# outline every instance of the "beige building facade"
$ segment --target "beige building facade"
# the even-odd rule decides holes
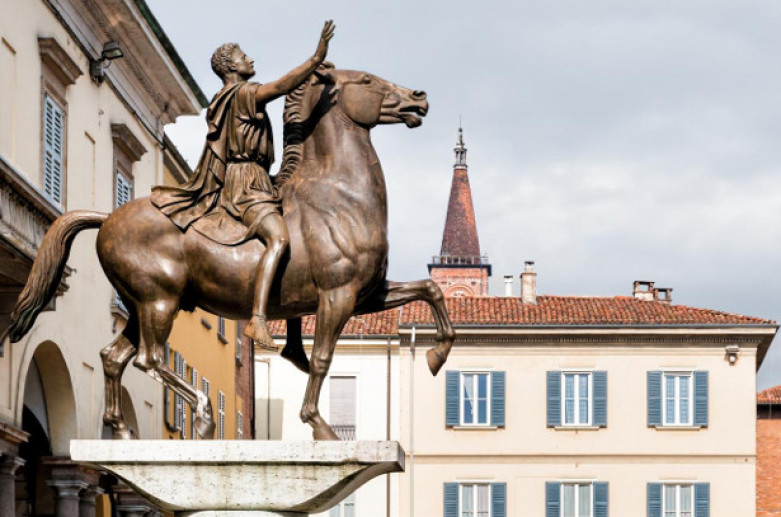
[[[85,209],[108,212],[134,197],[146,195],[152,186],[163,181],[165,126],[179,116],[197,114],[206,101],[143,0],[80,1],[2,0],[0,6],[0,126],[0,336],[5,333],[11,308],[25,281],[43,235],[55,217],[68,210]],[[111,437],[102,420],[104,405],[102,367],[99,352],[123,329],[125,313],[97,262],[94,230],[76,237],[58,297],[21,341],[12,345],[5,340],[0,365],[0,437],[3,468],[0,474],[0,515],[52,514],[66,507],[89,510],[101,488],[95,475],[75,468],[68,460],[70,439]],[[123,410],[140,438],[161,438],[163,396],[159,384],[130,366],[124,375]]]
[[[632,297],[573,297],[539,296],[527,290],[525,303],[520,297],[465,297],[446,300],[458,337],[447,364],[436,378],[428,370],[424,352],[435,343],[435,332],[428,307],[416,303],[393,312],[371,315],[352,320],[340,341],[321,400],[322,413],[333,424],[333,395],[329,390],[334,378],[352,375],[357,379],[348,399],[355,408],[356,439],[399,439],[407,453],[405,473],[360,489],[345,509],[344,502],[329,515],[465,516],[602,517],[621,515],[657,517],[726,517],[755,514],[756,446],[756,372],[777,330],[775,322],[671,304],[643,290]],[[271,358],[271,438],[307,438],[310,431],[296,417],[306,378],[279,358]],[[390,424],[390,433],[361,432],[361,419]],[[258,377],[258,423],[267,396]],[[361,327],[384,337],[359,334]],[[386,356],[391,358],[389,369],[382,366]],[[390,372],[390,383],[380,382]]]

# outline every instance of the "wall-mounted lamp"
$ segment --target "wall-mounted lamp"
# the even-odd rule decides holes
[[[105,71],[110,65],[113,60],[123,57],[123,52],[118,42],[114,41],[108,41],[103,47],[100,58],[90,62],[90,75],[95,82],[100,83],[104,80],[105,75]]]
[[[739,352],[740,354],[740,349],[738,345],[727,345],[725,348],[725,352],[730,365],[734,365],[738,358]]]

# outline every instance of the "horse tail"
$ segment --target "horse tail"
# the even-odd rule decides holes
[[[53,296],[62,277],[71,248],[72,241],[79,232],[85,229],[100,227],[109,214],[89,211],[70,211],[56,219],[46,234],[41,244],[26,283],[11,314],[11,323],[8,334],[12,343],[17,342],[30,330],[38,315]]]

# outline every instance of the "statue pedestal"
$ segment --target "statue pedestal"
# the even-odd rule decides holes
[[[72,440],[71,445],[71,460],[108,471],[163,510],[172,511],[178,517],[301,517],[329,509],[371,479],[382,474],[404,471],[404,452],[398,442],[379,441],[174,441],[152,440]]]

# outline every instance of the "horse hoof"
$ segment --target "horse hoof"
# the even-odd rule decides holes
[[[286,345],[282,350],[280,356],[288,360],[298,369],[304,373],[309,374],[310,372],[310,362],[301,346],[290,347]]]
[[[445,360],[440,355],[436,348],[432,348],[426,351],[427,364],[433,376],[436,376],[444,364]]]
[[[197,393],[196,415],[194,420],[193,425],[200,438],[205,439],[213,439],[214,437],[216,426],[212,416],[213,414],[210,400],[202,391],[198,390]]]
[[[113,432],[113,440],[126,440],[137,439],[137,436],[134,430],[129,427],[125,426],[123,427],[115,428]]]
[[[328,425],[322,425],[314,428],[313,433],[313,439],[316,441],[339,441],[340,439]]]

